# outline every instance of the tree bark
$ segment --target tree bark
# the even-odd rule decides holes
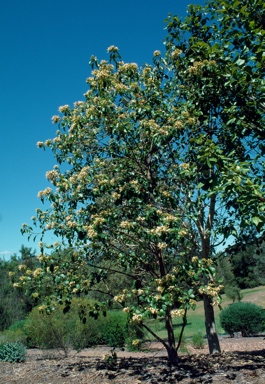
[[[214,309],[212,303],[212,298],[205,294],[203,296],[205,319],[206,333],[208,342],[209,350],[209,354],[220,353],[221,351],[218,336],[216,329],[214,314]],[[211,246],[210,248],[211,240],[211,232],[213,224],[215,213],[216,195],[212,195],[210,198],[209,210],[205,230],[203,227],[204,215],[202,215],[202,219],[199,228],[201,234],[202,246],[202,258],[209,259],[211,255]]]
[[[169,364],[173,366],[177,366],[179,362],[178,354],[175,348],[167,346],[167,351]]]
[[[212,304],[212,300],[208,295],[204,294],[203,297],[204,306],[206,331],[209,349],[209,354],[221,353],[221,351],[218,336],[216,329],[214,314],[214,309]]]
[[[177,365],[179,361],[178,355],[175,344],[175,337],[174,332],[171,315],[169,311],[166,315],[165,320],[166,327],[168,336],[168,344],[166,348],[167,350],[169,362],[172,365]]]

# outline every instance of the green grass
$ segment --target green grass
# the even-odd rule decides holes
[[[189,338],[196,334],[200,333],[205,334],[204,313],[203,302],[198,302],[196,310],[189,310],[187,317],[187,326],[185,327],[184,336],[185,338]],[[251,289],[247,289],[240,291],[243,296],[242,302],[251,302],[264,308],[265,308],[265,286],[262,286]],[[165,329],[164,323],[158,319],[149,324],[154,332],[161,338],[167,338],[167,333]],[[219,335],[226,333],[221,327],[219,318],[220,310],[218,307],[215,307],[215,316],[217,331]],[[173,322],[176,336],[179,332],[180,334],[181,326],[181,319],[177,319]],[[227,295],[222,295],[222,308],[225,308],[233,302],[225,296]]]

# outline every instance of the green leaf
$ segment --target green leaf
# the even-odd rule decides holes
[[[262,220],[259,218],[261,217],[255,216],[253,218],[252,216],[252,221],[257,227],[261,222],[262,224]]]
[[[244,59],[240,59],[240,58],[234,63],[237,64],[239,66],[241,66],[245,64],[245,60]]]

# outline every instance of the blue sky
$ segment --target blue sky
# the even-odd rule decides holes
[[[1,138],[0,143],[1,164],[0,168],[1,178],[0,199],[0,257],[7,259],[10,255],[18,252],[22,244],[37,249],[37,243],[28,242],[27,237],[20,234],[20,229],[23,223],[30,223],[37,207],[41,207],[41,203],[37,197],[38,192],[48,186],[45,176],[46,171],[52,169],[55,162],[51,153],[37,148],[36,143],[55,136],[56,127],[51,123],[51,117],[58,113],[58,106],[66,104],[72,105],[75,101],[80,100],[87,89],[85,79],[91,74],[88,62],[92,54],[101,59],[107,58],[107,47],[114,45],[118,46],[124,62],[136,62],[140,65],[151,60],[154,50],[162,48],[165,35],[164,20],[169,13],[185,16],[187,6],[193,0],[103,0],[97,2],[86,0],[23,0],[2,0],[0,18],[0,44],[1,48],[0,79]]]

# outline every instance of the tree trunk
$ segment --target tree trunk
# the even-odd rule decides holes
[[[177,366],[179,362],[178,354],[175,348],[167,346],[167,351],[169,364],[173,366]]]
[[[215,321],[214,316],[214,309],[212,304],[212,300],[208,295],[204,294],[203,297],[204,304],[205,320],[206,332],[210,354],[221,353],[221,351],[218,336],[216,329]]]
[[[168,355],[169,363],[172,365],[177,365],[178,363],[178,356],[175,343],[175,338],[171,315],[170,310],[171,312],[171,308],[168,308],[166,312],[165,320],[165,324],[167,332],[168,338],[167,337],[168,344],[164,342],[163,343],[167,351]],[[166,275],[165,267],[161,251],[160,249],[157,254],[158,261],[159,265],[161,279],[162,278]]]
[[[166,341],[162,339],[149,328],[146,324],[142,323],[142,326],[156,338],[165,347],[167,351],[169,364],[175,366],[179,363],[179,360],[177,350],[175,346],[175,339],[172,321],[171,315],[169,309],[165,318],[165,323],[168,334],[168,339],[166,343]]]
[[[172,365],[177,365],[179,361],[178,355],[175,344],[175,337],[174,332],[171,315],[169,311],[166,315],[165,321],[168,337],[168,344],[166,347],[168,355],[169,363]]]
[[[219,353],[221,352],[218,336],[216,329],[214,314],[214,309],[212,303],[212,298],[205,294],[203,296],[204,306],[205,320],[206,332],[210,354]],[[211,232],[213,224],[215,213],[216,195],[212,195],[210,198],[210,202],[205,229],[204,228],[204,221],[203,219],[204,215],[202,212],[202,221],[199,226],[199,230],[201,235],[202,245],[202,258],[209,259],[211,255]],[[213,177],[213,170],[211,170],[212,174]],[[207,278],[206,281],[207,284]]]

